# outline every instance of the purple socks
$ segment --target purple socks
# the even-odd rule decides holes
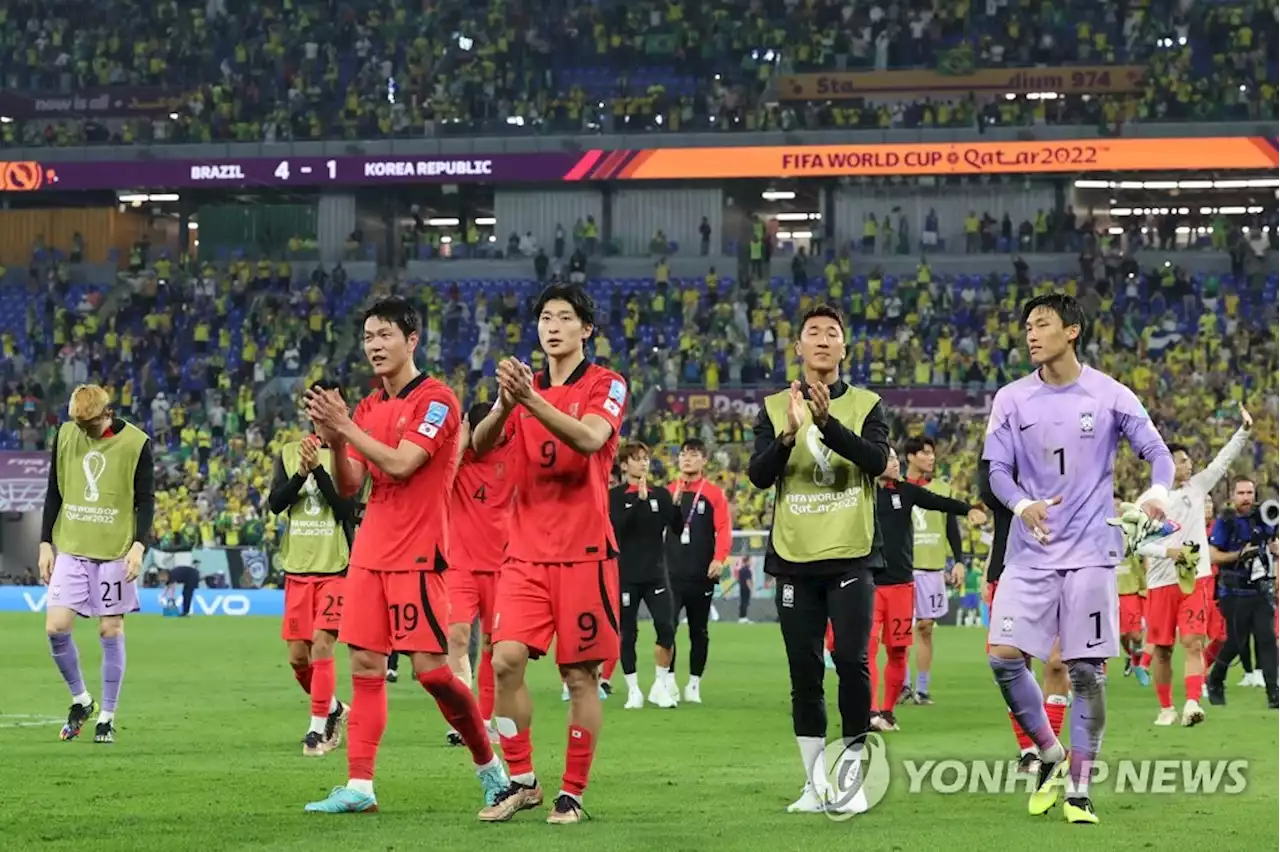
[[[1101,747],[1106,724],[1105,678],[1102,661],[1077,660],[1067,663],[1075,698],[1072,703],[1070,727],[1072,747],[1070,757],[1068,780],[1068,795],[1087,797],[1091,771]]]
[[[916,692],[919,693],[928,694],[930,678],[930,672],[918,672],[916,680]]]
[[[103,653],[102,668],[102,699],[101,704],[103,712],[114,713],[119,696],[126,664],[125,641],[124,634],[100,638]]]
[[[70,633],[57,633],[48,635],[52,657],[69,689],[73,697],[84,694],[86,690],[80,666],[77,648]]]
[[[1042,754],[1058,745],[1058,738],[1054,735],[1043,704],[1043,695],[1024,659],[1008,660],[989,655],[989,662],[1008,707],[1020,726],[1033,740]]]

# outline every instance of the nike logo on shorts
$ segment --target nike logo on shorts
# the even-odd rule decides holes
[[[1100,640],[1095,642],[1086,643],[1086,648],[1089,649],[1097,647],[1103,644],[1103,641]]]
[[[658,588],[660,589],[656,589],[653,593],[655,596],[663,593],[667,590],[664,588]]]
[[[840,583],[840,588],[844,588],[856,582],[858,578],[855,577],[845,580]]]

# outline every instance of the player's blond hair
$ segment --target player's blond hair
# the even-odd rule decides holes
[[[102,386],[95,384],[78,385],[71,394],[69,406],[69,413],[72,419],[79,422],[91,421],[99,417],[106,411],[110,404],[109,394]]]

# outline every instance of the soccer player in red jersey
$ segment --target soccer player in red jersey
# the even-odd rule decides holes
[[[494,697],[491,639],[497,578],[503,559],[508,533],[516,472],[509,459],[511,444],[507,443],[493,450],[480,459],[468,445],[464,447],[450,502],[450,571],[446,574],[450,596],[449,655],[451,668],[465,684],[472,681],[469,651],[473,622],[480,617],[481,649],[477,674],[480,712],[490,728]],[[467,412],[467,436],[489,412],[491,406],[476,404]],[[451,744],[461,744],[460,734],[451,730],[448,737]]]
[[[511,443],[519,474],[506,557],[499,580],[494,625],[495,721],[512,782],[478,818],[488,822],[506,822],[519,811],[539,806],[544,798],[533,769],[530,731],[532,708],[525,680],[527,661],[547,654],[555,638],[556,663],[570,691],[569,734],[562,786],[547,821],[557,824],[583,821],[582,798],[603,719],[598,689],[598,665],[620,654],[617,553],[608,507],[608,481],[617,451],[619,429],[628,395],[621,376],[587,361],[583,348],[594,327],[594,304],[579,286],[553,284],[541,293],[536,306],[540,344],[547,357],[547,367],[536,376],[522,363],[511,358],[498,365],[499,401],[474,432],[471,443],[482,459],[503,436]]]
[[[307,392],[307,413],[332,451],[338,492],[351,497],[363,486],[366,474],[373,480],[367,508],[352,549],[338,639],[350,647],[353,697],[348,730],[349,781],[323,800],[306,805],[306,811],[329,813],[371,812],[378,809],[373,787],[375,756],[387,721],[386,667],[392,649],[410,656],[415,677],[437,702],[442,714],[469,746],[488,803],[508,788],[508,779],[489,742],[475,698],[448,668],[446,626],[450,623],[448,594],[444,577],[448,564],[448,496],[459,463],[460,405],[449,387],[422,374],[412,360],[421,333],[418,312],[403,298],[386,298],[375,303],[364,314],[364,350],[381,387],[361,401],[352,418],[338,393],[317,388]]]

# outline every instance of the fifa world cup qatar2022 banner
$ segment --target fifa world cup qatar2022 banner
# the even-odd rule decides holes
[[[83,160],[52,161],[18,160],[0,161],[0,192],[212,188],[348,187],[424,183],[556,183],[594,181],[687,180],[971,174],[1229,170],[1276,170],[1280,163],[1274,137],[1230,137],[945,143],[670,148],[466,156],[232,157],[200,160],[164,159],[103,162]]]

